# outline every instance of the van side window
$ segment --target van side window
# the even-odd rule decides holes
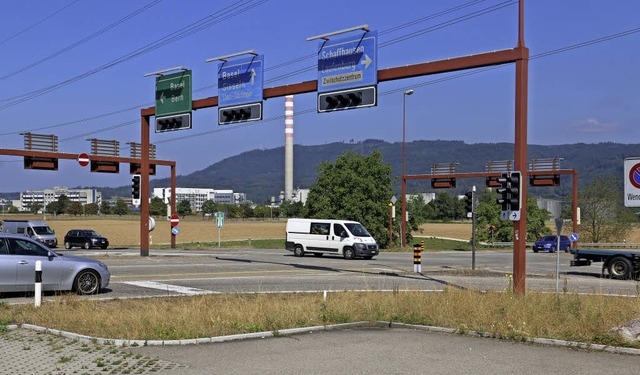
[[[340,224],[336,223],[334,223],[334,235],[341,237],[346,237],[348,236],[346,231],[344,227]]]
[[[23,227],[18,227],[17,230],[17,234],[24,234],[25,232],[25,228]]]
[[[310,233],[313,234],[325,235],[329,235],[330,228],[330,224],[328,223],[311,223],[310,229]]]

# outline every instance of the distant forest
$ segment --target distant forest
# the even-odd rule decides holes
[[[264,203],[284,190],[284,146],[272,149],[248,151],[213,164],[202,170],[177,177],[177,187],[228,189],[247,194],[247,198],[256,203]],[[488,143],[468,144],[461,141],[437,141],[413,141],[406,144],[407,163],[406,167],[408,175],[429,174],[434,163],[445,164],[455,163],[455,172],[484,172],[488,161],[513,160],[514,146],[509,143]],[[528,159],[562,158],[560,165],[562,169],[574,169],[578,171],[579,188],[588,184],[595,178],[602,176],[619,176],[623,190],[623,162],[625,158],[640,156],[640,147],[636,144],[603,143],[593,144],[580,143],[548,146],[528,145]],[[322,161],[334,161],[339,155],[348,150],[366,155],[377,149],[382,153],[385,162],[390,164],[397,179],[396,189],[399,194],[402,159],[402,144],[370,139],[360,142],[336,143],[308,146],[294,145],[294,188],[308,188],[316,182],[316,170]],[[562,176],[560,187],[541,187],[529,189],[529,194],[540,197],[553,198],[564,198],[571,194],[571,176]],[[456,188],[447,191],[452,194],[463,194],[473,185],[480,189],[485,185],[484,179],[462,179],[457,181]],[[415,180],[408,183],[408,193],[437,192],[430,187],[430,180]],[[126,196],[130,195],[130,185],[115,188],[97,187],[103,193],[103,197]],[[170,179],[151,179],[150,188],[170,186]],[[17,199],[19,193],[0,193],[0,198]]]

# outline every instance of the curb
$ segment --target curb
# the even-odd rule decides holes
[[[321,331],[330,331],[344,329],[368,327],[373,328],[402,328],[441,333],[466,335],[472,337],[501,339],[519,342],[531,343],[546,346],[561,347],[620,354],[640,356],[640,349],[604,345],[554,339],[504,336],[499,334],[469,330],[465,331],[457,329],[432,326],[417,325],[382,321],[371,322],[367,321],[298,328],[284,329],[279,330],[202,338],[177,340],[132,340],[99,338],[28,324],[6,326],[8,330],[22,328],[50,334],[81,341],[110,345],[119,347],[156,346],[167,346],[192,345],[210,343],[219,343],[250,339],[260,339]]]

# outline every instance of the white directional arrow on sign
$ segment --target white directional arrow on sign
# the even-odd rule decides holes
[[[365,53],[364,55],[365,59],[362,61],[361,62],[362,65],[365,65],[365,69],[367,69],[371,63],[372,61],[370,57]]]
[[[165,91],[161,92],[160,102],[163,104],[164,104],[165,94],[164,96],[164,92]]]

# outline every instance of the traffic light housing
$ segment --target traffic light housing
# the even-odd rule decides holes
[[[179,130],[191,129],[192,125],[191,120],[191,113],[187,113],[185,114],[173,115],[169,116],[157,117],[156,120],[155,133],[165,132]]]
[[[257,103],[218,108],[218,124],[222,125],[245,122],[262,120],[262,102]]]
[[[515,171],[510,173],[508,180],[509,180],[508,191],[508,197],[509,209],[512,211],[517,211],[521,210],[522,206],[522,183],[521,172]]]
[[[496,190],[500,196],[497,200],[497,203],[501,205],[501,211],[509,211],[509,184],[510,182],[508,173],[503,173],[497,180],[500,185]]]
[[[330,112],[334,111],[359,108],[375,106],[377,105],[377,86],[370,86],[361,88],[337,91],[318,93],[318,112]]]
[[[465,209],[467,213],[467,217],[471,217],[473,213],[474,204],[473,203],[473,191],[468,191],[465,195]]]
[[[140,199],[141,178],[141,176],[136,174],[132,176],[132,199]]]

